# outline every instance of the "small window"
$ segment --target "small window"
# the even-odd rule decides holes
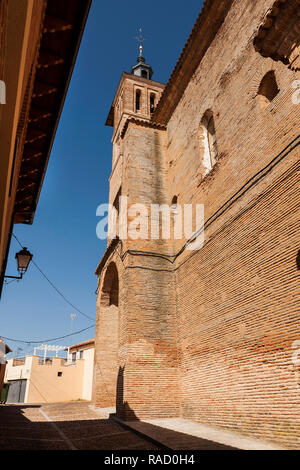
[[[72,362],[76,362],[76,352],[73,352],[72,355]]]
[[[62,377],[62,372],[58,372],[57,375],[58,377]]]
[[[138,90],[136,92],[136,111],[139,111],[141,107],[141,92],[142,91]]]
[[[178,200],[178,196],[174,196],[172,200],[171,207],[172,210],[176,210],[177,208]]]
[[[150,96],[150,113],[152,114],[154,112],[155,108],[155,95],[152,93]]]
[[[204,115],[202,119],[200,124],[199,135],[199,143],[201,150],[201,154],[202,162],[207,174],[215,165],[218,159],[218,151],[216,133],[215,127],[214,118],[212,111],[208,110]]]
[[[217,149],[217,144],[215,127],[213,115],[212,114],[208,121],[207,126],[207,134],[209,150],[210,151],[211,165],[212,166],[215,164],[218,156]]]
[[[142,70],[141,75],[143,78],[148,78],[148,75],[146,70]]]
[[[269,71],[263,78],[260,84],[258,92],[258,96],[260,103],[260,104],[263,109],[267,107],[274,99],[280,91],[277,84],[276,77],[274,71]]]
[[[83,350],[79,352],[79,359],[83,359],[84,350],[83,352]]]

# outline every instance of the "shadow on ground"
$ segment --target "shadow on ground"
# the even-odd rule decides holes
[[[163,448],[139,435],[134,434],[131,430],[125,429],[115,422],[109,419],[102,418],[89,408],[89,403],[59,403],[61,404],[29,405],[0,405],[0,450],[132,450],[159,450]],[[150,434],[162,437],[164,442],[170,442],[178,450],[232,450],[234,448],[156,426],[146,423],[142,423]]]

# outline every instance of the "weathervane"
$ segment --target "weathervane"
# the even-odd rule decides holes
[[[142,28],[139,28],[138,32],[138,36],[135,38],[139,43],[140,57],[144,56],[143,55],[143,43],[146,39],[145,37],[144,39],[142,32]]]

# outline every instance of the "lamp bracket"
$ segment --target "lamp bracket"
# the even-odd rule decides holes
[[[19,277],[15,276],[4,276],[4,278],[13,279],[22,279],[23,277],[23,273],[21,273]]]

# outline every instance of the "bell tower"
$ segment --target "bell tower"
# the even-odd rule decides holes
[[[151,66],[147,64],[143,54],[143,44],[144,39],[140,30],[137,39],[140,43],[139,48],[139,56],[137,60],[137,64],[131,68],[131,73],[124,72],[121,77],[110,111],[106,121],[106,125],[113,127],[113,133],[112,142],[113,146],[112,169],[110,180],[110,193],[109,202],[117,207],[119,196],[122,195],[122,169],[126,151],[122,137],[123,130],[128,121],[134,119],[145,122],[150,122],[154,111],[159,101],[164,89],[165,85],[161,83],[152,80],[153,70]]]
[[[161,417],[178,417],[180,412],[179,401],[179,387],[176,300],[173,271],[165,254],[172,251],[172,241],[151,236],[150,224],[151,204],[168,205],[166,150],[166,127],[152,120],[153,113],[164,90],[164,85],[153,80],[153,70],[143,57],[142,36],[140,36],[139,56],[136,64],[131,69],[131,73],[123,73],[114,98],[106,124],[113,127],[112,144],[113,148],[112,171],[109,180],[110,186],[109,203],[114,206],[113,217],[119,237],[108,239],[106,251],[96,270],[98,277],[97,318],[95,338],[94,400],[95,406],[106,407],[116,405],[118,417],[126,420]],[[156,218],[153,223],[157,226],[160,221]],[[128,207],[123,211],[124,199]],[[133,214],[132,209],[142,212]],[[143,232],[142,227],[147,227]]]

